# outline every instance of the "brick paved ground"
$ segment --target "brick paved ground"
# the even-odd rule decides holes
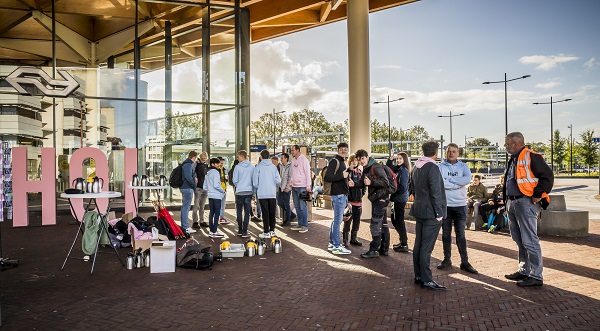
[[[467,230],[470,260],[481,274],[471,275],[458,270],[459,260],[455,245],[453,249],[455,268],[449,272],[433,269],[435,279],[450,289],[444,292],[433,292],[413,285],[412,255],[392,252],[390,256],[365,261],[359,257],[361,251],[353,248],[353,255],[335,256],[326,251],[331,211],[316,208],[308,233],[302,234],[286,229],[277,233],[283,238],[283,253],[226,260],[216,264],[211,271],[179,270],[169,274],[150,274],[149,269],[127,270],[119,264],[114,254],[100,254],[93,277],[89,275],[89,263],[71,259],[63,272],[60,268],[76,230],[67,216],[61,217],[57,226],[10,229],[10,223],[2,224],[2,245],[6,256],[20,259],[20,266],[0,273],[2,329],[7,330],[123,330],[162,330],[168,328],[179,330],[372,330],[599,330],[600,320],[600,221],[590,221],[590,237],[579,239],[542,237],[542,246],[545,258],[545,285],[541,288],[522,289],[502,276],[516,270],[516,247],[507,233],[491,234]],[[223,226],[232,242],[242,242],[234,233],[235,225]],[[437,241],[432,266],[443,256],[441,241]],[[203,234],[196,234],[197,238],[218,250],[218,243],[214,243]],[[368,225],[362,222],[360,237],[367,243]],[[409,243],[414,241],[414,223],[408,221]],[[254,235],[260,231],[256,223],[251,222]],[[128,250],[120,249],[124,257]],[[397,243],[395,232],[391,238]]]

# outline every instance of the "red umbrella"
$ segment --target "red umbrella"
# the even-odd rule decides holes
[[[157,209],[158,213],[157,217],[160,219],[164,219],[167,223],[168,224],[172,234],[175,238],[176,239],[180,239],[187,238],[187,236],[182,230],[180,226],[176,224],[169,212],[164,206],[162,202],[160,202],[154,206]]]

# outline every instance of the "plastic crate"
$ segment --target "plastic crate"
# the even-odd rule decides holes
[[[225,250],[221,250],[222,255],[224,258],[235,257],[243,257],[245,253],[245,248],[244,244],[231,244],[229,249]]]

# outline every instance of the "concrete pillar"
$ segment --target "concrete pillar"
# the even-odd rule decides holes
[[[350,151],[354,152],[359,149],[363,149],[370,153],[371,149],[370,126],[370,79],[369,56],[369,2],[362,0],[348,0],[347,5],[348,57],[349,87],[349,135]],[[363,201],[363,210],[362,219],[371,219],[371,205],[365,194]]]

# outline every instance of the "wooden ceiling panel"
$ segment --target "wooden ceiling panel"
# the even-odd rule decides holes
[[[31,18],[31,11],[23,11],[7,10],[5,11],[0,11],[0,37],[6,32],[19,25],[30,18]]]
[[[70,14],[62,14],[56,13],[57,22],[58,22],[64,25],[70,29],[76,32],[84,37],[89,40],[93,40],[94,34],[94,29],[93,24],[94,20],[92,17]],[[48,14],[49,16],[52,14]]]
[[[31,8],[20,0],[3,0],[1,1],[0,2],[0,9],[17,9],[28,10]]]
[[[30,39],[36,39],[51,40],[52,34],[32,18],[28,19],[5,33],[1,36],[7,38]]]
[[[134,25],[134,20],[130,19],[121,19],[114,18],[110,19],[94,19],[94,36],[92,40],[96,41],[128,28]],[[134,33],[132,31],[132,36]]]

